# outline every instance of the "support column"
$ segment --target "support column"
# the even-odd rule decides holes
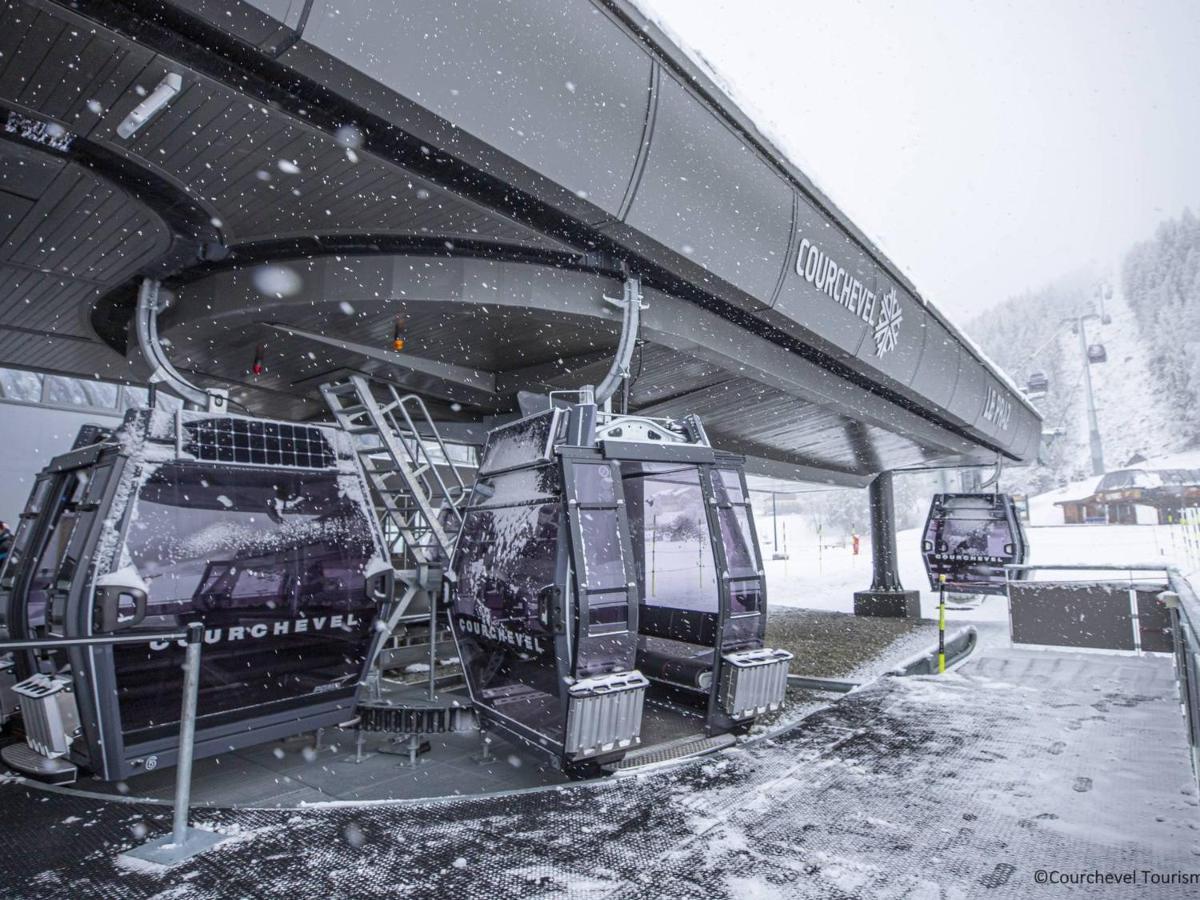
[[[919,591],[904,591],[899,578],[893,487],[893,473],[883,471],[872,481],[868,488],[871,524],[873,571],[871,589],[854,593],[854,611],[856,615],[869,616],[919,618],[920,612]]]

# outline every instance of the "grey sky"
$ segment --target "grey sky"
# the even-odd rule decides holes
[[[1127,245],[1150,235],[1158,222],[1189,207],[1200,212],[1200,3],[1195,0],[966,2],[962,0],[822,0],[638,0],[640,5],[708,60],[790,154],[902,267],[931,301],[960,321],[1007,297],[1090,263],[1112,268]]]

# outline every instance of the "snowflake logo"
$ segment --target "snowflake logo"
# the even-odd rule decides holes
[[[887,292],[883,295],[878,319],[874,332],[874,338],[877,350],[877,356],[882,357],[895,348],[898,342],[899,328],[903,317],[900,303],[895,287],[890,287]]]

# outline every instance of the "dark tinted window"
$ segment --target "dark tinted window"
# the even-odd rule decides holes
[[[374,550],[364,511],[341,492],[336,474],[221,468],[172,463],[161,468],[143,484],[126,536],[129,553],[142,579],[151,587],[151,613],[182,613],[265,603],[296,609],[317,598],[322,604],[359,597],[365,591],[363,569]]]
[[[741,505],[718,508],[718,517],[729,574],[733,577],[756,575],[758,566],[746,507]]]
[[[518,625],[523,628],[541,629],[538,620],[538,594],[545,586],[554,584],[561,505],[556,501],[544,504],[468,511],[460,541],[456,609],[463,613],[490,619],[492,623]]]
[[[562,507],[557,495],[550,499],[525,505],[474,507],[467,511],[458,549],[453,614],[464,666],[475,697],[487,706],[553,740],[561,740],[563,726],[559,696],[561,686],[555,666],[553,631],[544,618],[554,593]],[[496,495],[490,499],[521,497],[521,486],[534,486],[540,491],[556,488],[558,478],[556,470],[547,468],[541,472],[523,471],[495,477]]]
[[[157,468],[141,488],[125,534],[129,557],[149,589],[149,612],[141,627],[156,631],[198,619],[206,625],[199,707],[201,716],[227,713],[245,706],[295,700],[323,690],[352,691],[363,664],[375,608],[365,589],[365,569],[375,554],[370,527],[353,489],[334,472],[265,470],[170,463]],[[169,725],[178,719],[181,648],[153,646],[115,649],[122,720],[126,731]]]
[[[716,614],[719,606],[718,581],[698,469],[694,465],[651,464],[624,464],[623,477],[638,574],[644,604]]]
[[[576,499],[582,504],[593,504],[614,505],[617,500],[612,467],[607,463],[576,463],[573,468]]]
[[[583,546],[584,574],[583,581],[589,591],[626,586],[625,564],[618,526],[616,509],[580,509],[579,514]]]
[[[489,435],[480,469],[482,473],[493,472],[534,463],[548,459],[551,429],[554,419],[552,410],[543,414],[519,421],[508,426],[494,430]]]

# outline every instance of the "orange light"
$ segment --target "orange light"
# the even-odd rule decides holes
[[[401,351],[404,349],[406,342],[403,331],[404,323],[404,318],[397,318],[394,325],[392,345],[395,351]]]
[[[398,351],[402,351],[405,346],[405,342],[404,338],[400,336],[396,336],[392,343],[394,350]]]

